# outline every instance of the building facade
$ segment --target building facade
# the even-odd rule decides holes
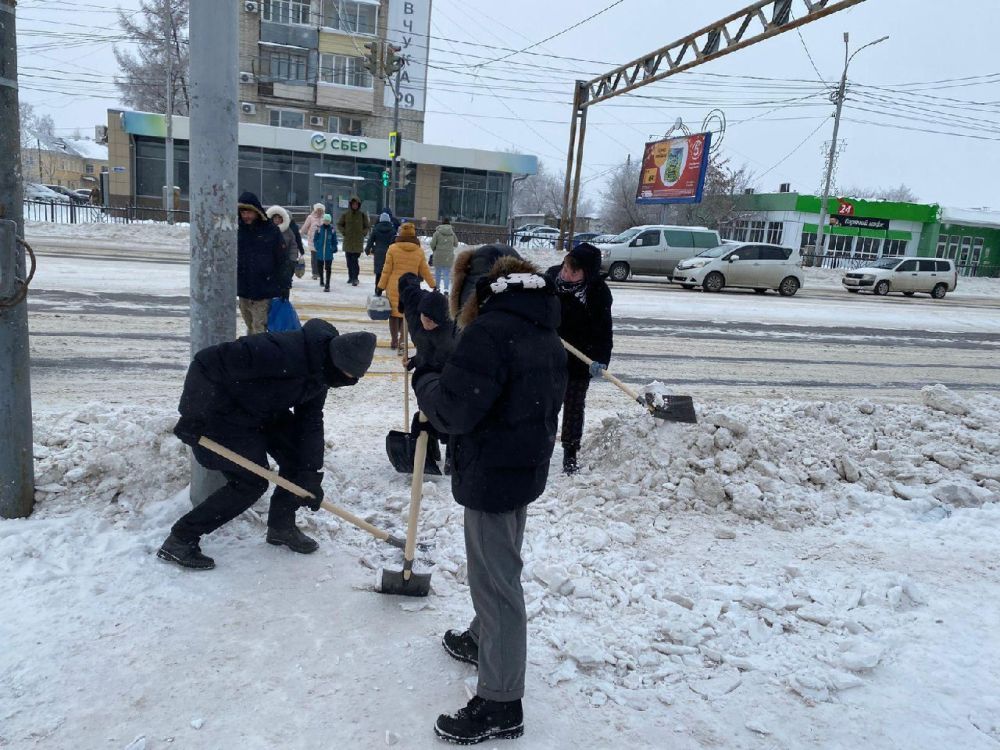
[[[383,184],[383,175],[389,164],[388,138],[367,138],[248,123],[239,124],[239,190],[255,191],[265,205],[280,204],[300,214],[317,202],[323,202],[334,215],[347,208],[351,195],[359,195],[365,210],[374,215],[388,204],[388,190]],[[397,215],[434,223],[447,216],[460,225],[488,228],[507,227],[512,175],[536,173],[538,159],[534,156],[411,142],[405,145],[404,153],[412,178],[406,188],[397,191]],[[134,205],[161,208],[164,182],[166,119],[161,114],[108,110],[108,145],[110,154],[109,197],[111,205]],[[180,188],[180,209],[186,210],[189,187],[189,118],[174,116],[173,123],[176,185]]]
[[[25,144],[21,150],[22,178],[29,182],[58,185],[73,189],[97,187],[100,174],[108,170],[108,149],[106,145],[87,138],[64,138],[27,134],[23,140]]]
[[[401,47],[408,62],[402,74],[399,130],[407,140],[423,141],[430,0],[263,0],[241,3],[239,57],[241,122],[356,137],[385,138],[393,128],[393,93],[381,79],[365,69],[366,42],[392,43]]]
[[[804,255],[820,255],[835,261],[869,261],[885,256],[901,255],[953,258],[963,274],[996,276],[1000,271],[1000,213],[942,208],[936,204],[860,200],[848,197],[828,199],[828,223],[824,231],[824,248],[817,250],[816,246],[821,197],[782,191],[782,193],[742,195],[738,205],[738,217],[719,229],[724,238],[739,241],[766,242],[800,249]]]

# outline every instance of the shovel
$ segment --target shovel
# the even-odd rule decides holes
[[[386,451],[391,464],[398,473],[412,473],[414,465],[415,446],[416,440],[410,431],[409,386],[409,371],[405,365],[408,355],[408,332],[404,316],[403,320],[404,364],[404,414],[405,424],[404,431],[390,430],[386,438]],[[437,464],[440,454],[436,448],[428,452],[424,464],[424,471],[430,475],[440,476],[442,473]]]
[[[416,528],[422,496],[423,470],[429,436],[427,430],[421,430],[416,443],[406,541],[404,551],[403,567],[401,571],[381,570],[376,590],[385,594],[421,597],[427,596],[430,588],[431,573],[419,574],[412,571],[416,541]],[[426,423],[428,419],[418,411],[418,419],[421,424]]]
[[[654,417],[667,421],[687,423],[696,423],[697,420],[691,396],[666,395],[662,397],[663,405],[654,404],[651,394],[644,397],[639,395],[623,382],[605,369],[601,369],[601,374],[605,379],[611,382],[650,412]],[[565,349],[589,366],[594,361],[566,341],[562,340]]]
[[[274,472],[251,461],[210,439],[203,436],[198,441],[199,445],[209,450],[254,474],[285,489],[300,498],[309,499],[314,497],[311,493]],[[405,542],[348,511],[323,500],[320,507],[325,510],[369,533],[376,538],[400,549],[404,549]]]

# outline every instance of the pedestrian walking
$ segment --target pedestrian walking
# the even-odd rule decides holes
[[[360,255],[363,251],[365,238],[371,226],[369,217],[362,209],[361,200],[356,196],[351,196],[348,210],[342,213],[337,223],[337,227],[341,235],[348,269],[348,282],[355,286],[359,284]]]
[[[295,269],[299,259],[304,253],[303,241],[297,224],[292,220],[288,210],[275,204],[267,209],[266,214],[271,221],[278,227],[288,252],[288,263],[283,276],[283,297],[287,299],[292,285]]]
[[[332,218],[330,214],[325,214],[321,226],[315,235],[314,244],[316,257],[320,268],[319,283],[326,293],[330,291],[330,281],[334,256],[338,250],[337,234],[332,225]]]
[[[568,383],[563,407],[561,437],[563,452],[563,472],[570,474],[578,471],[578,457],[584,426],[585,401],[591,378],[600,377],[600,372],[608,367],[613,346],[612,313],[613,298],[610,290],[601,275],[601,254],[598,248],[588,243],[580,243],[566,255],[562,264],[549,269],[546,273],[555,286],[561,309],[561,321],[558,330],[561,337],[588,356],[594,362],[589,367],[575,356],[570,356],[567,361]]]
[[[195,459],[205,468],[220,471],[227,482],[177,521],[156,556],[191,569],[212,569],[215,561],[201,552],[200,540],[251,507],[267,490],[267,481],[198,444],[200,437],[208,437],[260,466],[266,466],[270,455],[279,465],[279,475],[311,492],[313,499],[304,501],[278,486],[271,496],[267,522],[266,543],[283,546],[303,555],[316,551],[318,544],[295,526],[296,510],[304,506],[318,511],[323,497],[324,409],[328,389],[354,385],[369,370],[376,343],[374,334],[362,332],[340,336],[335,328],[324,320],[311,319],[298,331],[249,337],[199,350],[189,367],[179,405],[180,416],[173,433],[192,448]]]
[[[319,271],[318,264],[314,247],[314,235],[319,229],[323,222],[323,218],[326,211],[325,207],[323,203],[318,202],[313,205],[311,213],[307,217],[302,227],[302,234],[306,242],[313,251],[311,262],[312,279],[315,280],[319,278]]]
[[[451,223],[451,219],[446,217],[435,230],[430,242],[434,267],[434,272],[437,288],[446,293],[450,288],[450,280],[455,250],[458,244],[458,240]]]
[[[462,303],[457,318],[462,332],[442,372],[419,366],[412,376],[419,406],[435,430],[450,436],[453,457],[452,490],[456,502],[464,507],[467,577],[475,615],[466,631],[448,630],[442,644],[451,657],[478,665],[477,694],[455,714],[438,716],[434,731],[441,738],[464,745],[524,734],[522,703],[526,668],[527,622],[521,579],[521,555],[528,505],[544,492],[566,381],[566,354],[558,338],[559,304],[551,282],[508,247],[489,245],[458,255],[451,301]]]
[[[388,250],[385,263],[374,294],[380,295],[387,290],[392,309],[389,321],[391,342],[391,346],[403,355],[403,342],[401,338],[403,316],[399,309],[399,297],[398,288],[399,278],[407,273],[413,273],[423,278],[432,289],[435,283],[422,248],[417,239],[414,225],[408,222],[401,225],[398,237]]]
[[[248,336],[265,332],[272,298],[282,296],[285,281],[284,275],[287,271],[287,250],[280,231],[267,217],[261,204],[256,195],[250,192],[245,192],[239,197],[238,206],[240,220],[237,238],[237,289],[240,311],[246,326]]]
[[[365,254],[374,255],[374,272],[376,289],[380,280],[388,249],[396,236],[397,232],[388,213],[383,212],[372,229],[365,247]]]

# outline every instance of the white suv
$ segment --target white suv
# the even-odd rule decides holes
[[[804,280],[799,252],[790,248],[760,243],[740,243],[724,245],[706,250],[698,256],[687,258],[678,263],[671,279],[688,290],[701,285],[707,292],[720,292],[725,286],[752,288],[757,294],[763,294],[769,289],[777,290],[782,296],[793,296],[803,285]]]
[[[882,259],[868,266],[852,270],[843,277],[842,284],[849,292],[857,293],[863,290],[879,295],[885,295],[891,292],[901,292],[908,297],[918,292],[930,294],[933,298],[938,299],[945,297],[946,293],[955,290],[957,283],[957,273],[953,259],[936,259],[891,257]]]

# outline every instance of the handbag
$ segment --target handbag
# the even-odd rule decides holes
[[[292,331],[300,330],[302,327],[297,314],[293,306],[290,301],[279,297],[272,299],[268,315],[267,330],[272,333]]]
[[[300,257],[296,262],[295,267],[294,273],[297,278],[303,278],[305,271],[305,264],[304,259]]]
[[[368,298],[367,309],[370,320],[388,320],[391,316],[391,303],[385,296],[371,295]]]

